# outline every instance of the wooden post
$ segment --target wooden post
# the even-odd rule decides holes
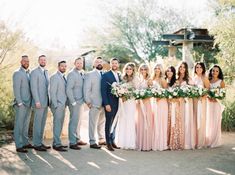
[[[190,69],[192,69],[194,65],[194,62],[192,54],[193,44],[193,42],[191,41],[184,41],[183,44],[182,53],[183,51],[183,56],[182,60],[187,62],[188,65]]]

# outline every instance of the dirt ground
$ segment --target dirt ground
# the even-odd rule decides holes
[[[101,175],[177,175],[235,175],[235,133],[223,133],[222,137],[223,141],[223,146],[212,149],[190,150],[176,151],[165,151],[161,152],[157,151],[146,152],[142,152],[130,150],[117,150],[113,152],[110,152],[103,148],[99,150],[90,149],[88,145],[83,147],[80,151],[71,150],[62,153],[52,150],[45,152],[36,152],[35,150],[31,150],[26,154],[20,154],[16,153],[14,143],[8,144],[0,148],[0,175],[26,175],[30,174],[35,175]],[[51,140],[47,140],[47,144],[51,143]]]

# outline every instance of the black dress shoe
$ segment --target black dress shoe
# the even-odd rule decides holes
[[[62,148],[68,148],[68,146],[66,145],[61,145]]]
[[[33,145],[29,144],[26,145],[22,147],[25,149],[33,149],[35,147]]]
[[[42,143],[42,147],[46,149],[50,149],[51,147],[52,146],[47,146],[43,144]]]
[[[43,151],[44,152],[48,150],[42,146],[34,146],[34,149],[38,151]]]
[[[68,151],[61,146],[53,146],[53,149],[57,151],[64,152]]]
[[[82,148],[80,147],[76,144],[74,145],[70,145],[70,149],[79,150]]]
[[[23,148],[17,148],[16,151],[22,153],[28,153],[28,151],[22,147]]]
[[[90,148],[96,149],[100,149],[101,147],[102,146],[98,145],[96,143],[91,145],[90,144]]]
[[[111,144],[107,144],[106,148],[110,151],[114,151],[114,150]]]
[[[113,142],[112,147],[116,149],[120,149],[120,147],[119,147],[114,143]]]

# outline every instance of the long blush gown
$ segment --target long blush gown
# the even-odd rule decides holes
[[[157,150],[162,151],[168,149],[167,142],[167,135],[168,117],[168,106],[167,99],[158,99],[160,100],[154,99],[153,102],[153,111],[154,115],[153,130],[152,151],[153,150]],[[160,88],[161,86],[159,82],[157,81],[153,81],[153,86],[157,88]]]
[[[184,98],[184,100],[182,104],[184,109],[184,143],[184,149],[195,149],[196,141],[196,134],[195,132],[196,128],[196,124],[194,120],[193,111],[193,99],[191,98]],[[187,85],[186,81],[183,81],[180,86],[183,88],[183,87]],[[192,84],[194,82],[189,82],[189,84]]]
[[[201,148],[206,147],[206,127],[207,109],[207,99],[205,98],[194,99],[194,115],[196,122],[196,133],[197,137],[196,144],[197,148]],[[204,85],[203,81],[200,77],[196,76],[195,76],[193,80],[194,84],[198,87],[204,87]]]
[[[207,109],[208,113],[207,118],[207,146],[210,147],[217,147],[221,145],[221,127],[222,113],[224,109],[224,106],[217,100],[216,102],[212,102],[208,100],[208,104]],[[218,80],[217,82],[213,83],[210,84],[210,88],[215,88],[220,87],[221,81],[223,80]]]
[[[138,150],[146,151],[150,151],[152,148],[152,139],[153,121],[153,115],[152,110],[150,97],[146,99],[141,100],[137,100],[137,112],[138,114],[136,120],[136,145]],[[145,89],[148,87],[147,82],[146,80],[140,80],[139,85],[139,89]]]

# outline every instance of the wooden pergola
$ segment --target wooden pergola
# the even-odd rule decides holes
[[[195,45],[199,45],[205,43],[209,43],[213,45],[214,40],[213,36],[209,35],[209,33],[207,29],[195,28],[183,28],[171,34],[163,34],[162,36],[162,40],[154,41],[153,41],[156,45],[157,46],[163,46],[168,47],[168,56],[171,57],[175,57],[177,49],[177,47],[182,47],[182,60],[187,62],[190,68],[192,68],[194,64],[192,53],[192,50]]]

